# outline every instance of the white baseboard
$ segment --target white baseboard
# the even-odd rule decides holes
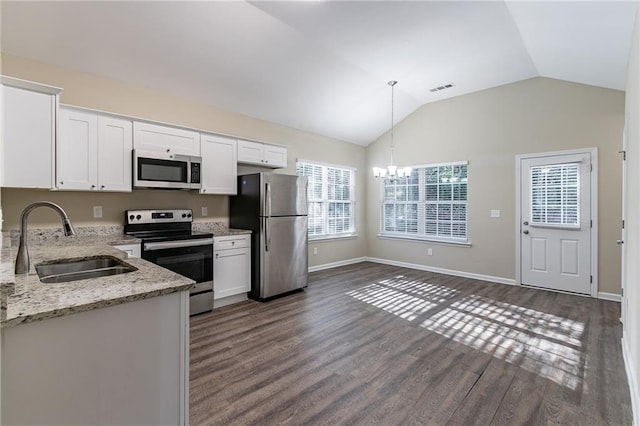
[[[359,257],[361,258],[356,258],[339,261],[320,265],[313,266],[308,268],[308,272],[312,272],[344,266],[362,262],[366,261],[368,259],[365,257]]]
[[[602,292],[598,292],[597,294],[597,298],[600,299],[617,302],[620,303],[621,301],[621,295],[613,293]]]
[[[378,258],[368,257],[367,256],[366,261],[402,267],[419,270],[432,272],[480,280],[490,282],[511,285],[516,285],[515,280],[507,278],[491,276],[473,273],[429,266],[423,265]]]
[[[640,406],[640,392],[636,374],[629,349],[627,344],[628,340],[626,337],[626,332],[623,332],[623,337],[621,343],[626,373],[629,385],[630,395],[632,405],[633,423],[636,426],[640,424],[639,412]]]

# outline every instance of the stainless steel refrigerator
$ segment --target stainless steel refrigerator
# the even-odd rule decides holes
[[[308,282],[307,215],[307,178],[295,176],[270,173],[257,173],[238,177],[238,194],[230,198],[230,224],[232,228],[251,229],[252,233],[252,289],[249,295],[254,299],[265,299],[306,287]]]

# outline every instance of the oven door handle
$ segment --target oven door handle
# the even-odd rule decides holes
[[[168,249],[200,246],[213,245],[213,238],[207,238],[205,239],[200,239],[184,240],[174,241],[160,242],[144,243],[144,251],[150,251]]]

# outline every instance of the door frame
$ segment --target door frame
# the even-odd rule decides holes
[[[516,285],[522,286],[521,255],[521,239],[520,235],[522,231],[521,204],[522,199],[521,188],[521,165],[523,160],[535,158],[566,155],[589,154],[591,159],[590,187],[591,196],[590,215],[592,225],[590,229],[591,259],[590,257],[590,273],[592,277],[590,292],[590,296],[594,298],[598,297],[598,198],[598,168],[597,147],[580,149],[526,154],[520,154],[515,156],[516,167],[516,181],[515,232],[515,264],[516,268],[515,281]]]

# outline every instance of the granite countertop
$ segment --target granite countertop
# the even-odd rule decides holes
[[[6,327],[134,301],[191,289],[194,285],[194,281],[159,266],[138,258],[127,258],[126,254],[111,245],[134,244],[140,241],[122,234],[118,235],[91,235],[34,240],[29,239],[29,249],[31,269],[28,275],[13,275],[17,244],[2,249],[0,265],[0,283],[2,290],[2,310],[1,327]],[[98,278],[51,284],[41,283],[34,269],[34,265],[46,261],[62,259],[80,258],[97,255],[107,255],[122,259],[137,269],[133,272]]]

